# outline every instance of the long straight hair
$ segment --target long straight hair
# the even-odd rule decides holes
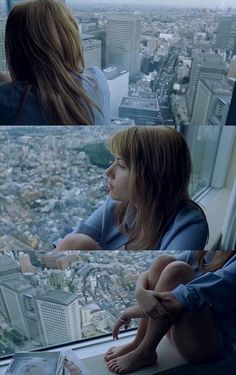
[[[153,249],[156,244],[159,243],[171,222],[174,218],[179,210],[183,205],[187,205],[196,209],[205,217],[204,213],[200,206],[191,200],[188,193],[188,188],[191,172],[191,158],[188,146],[183,136],[174,129],[162,126],[131,127],[125,130],[119,132],[109,138],[107,146],[113,155],[119,155],[125,162],[129,170],[129,190],[130,202],[119,202],[116,208],[117,223],[121,230],[129,234],[130,242],[132,241],[132,249]],[[136,217],[133,227],[129,228],[129,219],[132,215]]]
[[[196,256],[195,254],[196,261],[200,269],[204,271],[205,272],[213,272],[222,267],[228,260],[232,258],[232,256],[236,254],[236,251],[216,251],[213,255],[213,257],[209,263],[205,264],[204,262],[204,258],[207,253],[207,251],[202,250],[200,251],[196,251]]]
[[[6,22],[5,47],[7,64],[13,80],[25,81],[26,85],[25,95],[21,103],[25,103],[30,90],[33,85],[36,86],[39,101],[46,119],[51,124],[82,124],[86,125],[95,123],[92,108],[95,107],[101,112],[97,105],[86,95],[82,85],[82,78],[81,74],[84,69],[84,61],[82,53],[79,31],[77,24],[70,12],[60,1],[54,0],[29,0],[16,5],[11,11]],[[95,82],[88,80],[88,82],[93,87]]]

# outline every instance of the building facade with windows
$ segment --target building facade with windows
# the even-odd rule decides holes
[[[127,70],[131,77],[140,72],[140,68],[139,54],[140,42],[141,19],[138,15],[120,14],[113,14],[108,16],[107,25],[107,66],[114,66],[121,70]]]

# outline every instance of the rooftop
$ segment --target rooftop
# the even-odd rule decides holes
[[[142,109],[149,110],[153,110],[158,111],[159,109],[158,100],[156,99],[150,99],[135,97],[123,97],[121,101],[120,107],[128,107]]]
[[[60,290],[49,290],[44,294],[40,296],[37,297],[37,299],[62,305],[68,305],[70,304],[78,298],[77,296],[69,292],[65,292]]]

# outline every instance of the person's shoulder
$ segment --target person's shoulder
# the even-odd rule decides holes
[[[103,86],[107,86],[107,82],[104,74],[101,69],[97,66],[93,66],[85,69],[82,75],[85,80],[87,79],[92,80],[99,86],[103,88],[105,87]]]
[[[92,67],[85,68],[85,69],[83,73],[84,76],[88,76],[101,77],[105,78],[105,76],[101,69],[97,66],[90,66]]]
[[[207,223],[206,218],[202,211],[196,207],[186,204],[187,205],[182,206],[178,212],[176,216],[175,220],[181,220],[181,221],[193,223],[194,222],[200,222],[208,224]]]

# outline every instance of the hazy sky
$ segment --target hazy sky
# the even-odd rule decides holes
[[[174,6],[179,7],[177,6],[188,7],[188,6],[195,7],[223,7],[221,8],[230,7],[236,8],[236,0],[66,0],[66,3],[82,3],[91,4],[108,3],[113,4],[111,3],[118,4],[152,4],[159,5]]]

